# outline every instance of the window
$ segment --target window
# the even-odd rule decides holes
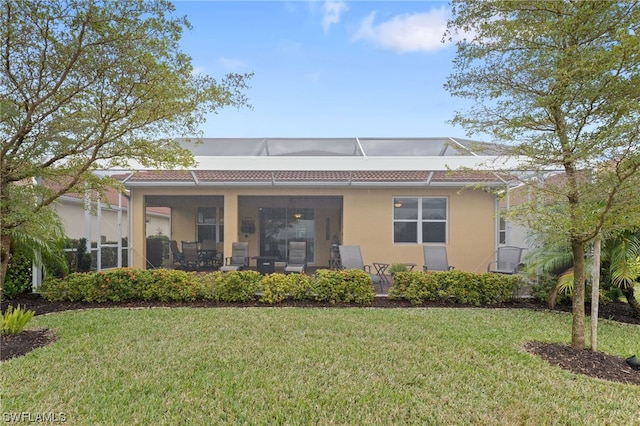
[[[506,232],[507,228],[506,225],[506,221],[504,217],[500,217],[499,220],[499,244],[503,244],[502,245],[506,244]]]
[[[213,240],[217,242],[224,242],[223,234],[224,236],[223,221],[223,208],[209,207],[199,207],[197,210],[197,241],[209,240]]]
[[[447,227],[447,198],[439,197],[394,197],[393,202],[393,227],[394,243],[446,243]]]

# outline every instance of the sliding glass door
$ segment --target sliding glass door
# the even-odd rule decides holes
[[[314,260],[314,233],[315,227],[314,210],[309,208],[260,208],[260,255],[277,257],[279,261],[287,261],[288,241],[307,241],[307,261],[311,264]]]

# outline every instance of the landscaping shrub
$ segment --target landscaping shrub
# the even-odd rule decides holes
[[[144,274],[150,276],[149,280],[140,284],[144,289],[141,293],[142,298],[149,300],[157,300],[165,302],[170,301],[195,301],[203,298],[205,293],[202,281],[197,279],[196,273],[179,270],[163,269],[149,270]]]
[[[360,304],[368,305],[372,304],[375,295],[370,276],[366,272],[356,269],[348,270],[317,270],[311,281],[311,286],[310,291],[316,301],[327,301],[333,304],[338,303],[349,303],[354,302]]]
[[[172,301],[191,301],[204,297],[205,292],[200,281],[196,280],[194,273],[176,270],[161,269],[148,271],[129,268],[122,268],[105,271],[76,273],[70,274],[64,278],[45,278],[39,291],[42,297],[52,301],[81,301],[94,302],[119,301],[136,298],[147,300]]]
[[[243,302],[255,300],[255,294],[259,287],[259,283],[261,279],[261,275],[256,271],[246,270],[248,271],[234,271],[218,274],[215,279],[215,285],[213,295],[214,300],[226,302]]]
[[[536,282],[531,287],[530,295],[536,300],[543,302],[549,302],[549,298],[555,287],[558,277],[551,274],[543,274],[536,277]],[[559,293],[556,298],[555,303],[564,305],[571,304],[571,297],[563,293]]]
[[[272,304],[281,302],[288,297],[297,300],[304,299],[307,295],[310,285],[310,280],[308,276],[304,274],[269,274],[261,279],[259,287],[260,295],[259,302]]]
[[[91,273],[77,272],[68,275],[64,278],[50,277],[44,278],[39,291],[40,295],[45,299],[51,301],[76,301],[85,300],[85,292],[84,287],[92,281]]]
[[[391,276],[393,276],[397,273],[402,272],[408,272],[409,268],[405,264],[399,263],[395,263],[390,265],[387,271]]]
[[[502,302],[511,299],[522,279],[519,275],[505,275],[490,273],[472,273],[453,270],[441,272],[400,272],[395,275],[393,285],[389,291],[389,298],[394,299],[405,299],[414,304],[419,304],[428,301],[451,301],[459,303],[477,305]]]
[[[427,301],[433,301],[439,299],[438,290],[439,290],[438,275],[444,272],[399,272],[394,277],[394,284],[389,288],[388,297],[391,299],[406,299],[412,303],[417,304]]]
[[[31,289],[32,279],[32,263],[30,259],[21,254],[15,254],[11,259],[9,263],[2,292],[3,298],[8,298],[10,299]]]
[[[2,317],[2,322],[0,326],[0,335],[18,334],[22,332],[28,322],[32,319],[35,314],[34,310],[27,310],[26,312],[21,309],[19,304],[14,310],[13,306],[8,306]]]

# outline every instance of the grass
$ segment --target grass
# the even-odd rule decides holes
[[[131,424],[468,424],[585,424],[640,424],[640,387],[602,381],[570,373],[552,366],[520,349],[524,342],[533,340],[568,343],[572,317],[567,314],[518,310],[454,309],[377,309],[219,308],[213,309],[161,308],[136,310],[114,309],[67,312],[36,317],[29,326],[54,328],[59,338],[55,344],[1,364],[2,413],[64,413],[67,424],[92,425]],[[640,352],[640,327],[600,321],[599,344],[602,351],[623,357]]]

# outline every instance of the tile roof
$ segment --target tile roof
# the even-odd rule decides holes
[[[203,170],[187,171],[165,170],[167,171],[139,171],[135,173],[128,179],[127,183],[134,183],[154,182],[168,184],[174,184],[190,182],[195,183],[317,183],[366,183],[387,182],[391,183],[432,182],[457,182],[461,183],[476,182],[497,182],[501,180],[492,172],[474,171],[437,172],[424,171],[284,171]]]

